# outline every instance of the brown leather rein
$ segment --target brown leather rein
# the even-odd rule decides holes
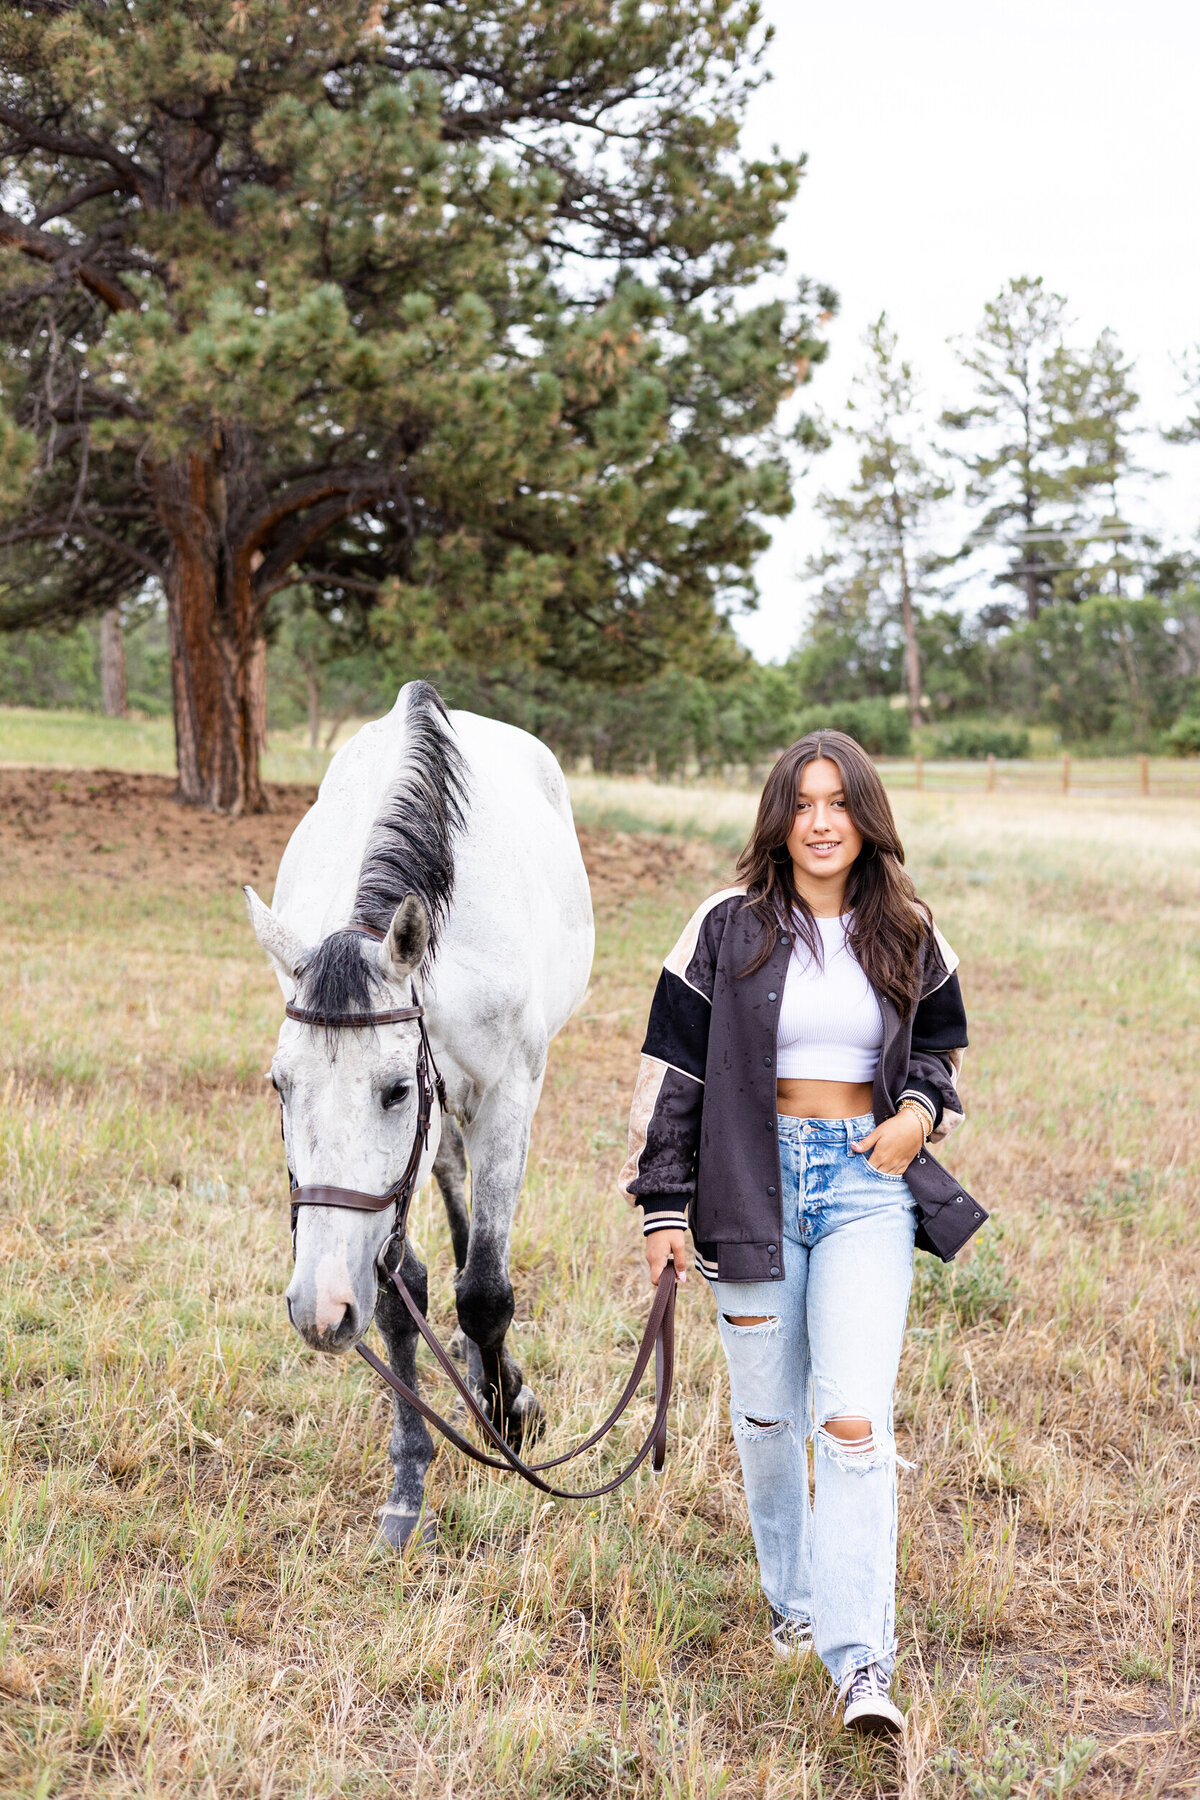
[[[556,1498],[590,1500],[607,1495],[626,1482],[653,1451],[652,1469],[661,1471],[665,1462],[667,1423],[674,1373],[674,1310],[676,1279],[673,1264],[663,1270],[631,1374],[612,1412],[579,1446],[536,1465],[523,1461],[488,1418],[412,1296],[397,1267],[388,1267],[388,1252],[403,1241],[421,1159],[427,1147],[435,1095],[443,1113],[447,1111],[446,1089],[429,1045],[422,1007],[413,988],[412,1005],[362,1014],[326,1015],[287,1004],[285,1016],[302,1024],[329,1029],[366,1028],[391,1023],[417,1021],[420,1033],[417,1067],[418,1111],[412,1149],[403,1174],[382,1196],[333,1186],[291,1184],[293,1231],[298,1207],[309,1205],[379,1213],[394,1203],[397,1210],[394,1230],[378,1260],[441,1370],[446,1374],[477,1428],[499,1456],[482,1452],[406,1385],[376,1354],[359,1341],[355,1350],[393,1391],[467,1457],[485,1466],[517,1474],[539,1491]],[[595,1489],[572,1492],[544,1481],[543,1472],[567,1463],[596,1445],[616,1424],[635,1396],[653,1351],[655,1361],[656,1409],[652,1425],[638,1452],[618,1475]],[[369,927],[355,925],[344,928],[381,942],[384,935]]]

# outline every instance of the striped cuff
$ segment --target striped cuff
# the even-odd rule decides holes
[[[941,1116],[942,1107],[932,1096],[928,1089],[914,1084],[906,1087],[899,1096],[897,1104],[906,1100],[918,1104],[929,1119],[928,1132],[932,1132],[936,1128]]]
[[[686,1209],[680,1205],[678,1195],[647,1195],[638,1199],[644,1214],[643,1233],[647,1236],[658,1230],[688,1230],[688,1221]]]

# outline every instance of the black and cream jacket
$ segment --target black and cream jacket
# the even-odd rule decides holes
[[[702,1273],[731,1281],[782,1280],[784,1265],[775,1063],[778,1014],[792,946],[789,934],[780,934],[770,959],[752,975],[742,975],[761,943],[761,925],[746,905],[744,887],[718,892],[697,910],[665,961],[655,992],[631,1110],[629,1154],[619,1182],[629,1201],[643,1206],[646,1231],[690,1225]],[[934,928],[923,945],[919,1001],[906,1021],[888,998],[878,995],[885,1028],[872,1101],[877,1121],[891,1116],[904,1096],[917,1100],[929,1114],[931,1143],[941,1142],[963,1119],[956,1078],[968,1040],[955,954]],[[931,1155],[927,1144],[905,1173],[918,1213],[917,1245],[949,1261],[988,1217],[987,1213]]]

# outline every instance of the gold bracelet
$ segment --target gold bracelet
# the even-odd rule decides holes
[[[907,1110],[918,1115],[922,1126],[923,1138],[922,1149],[927,1145],[931,1130],[928,1112],[921,1103],[911,1098],[905,1098],[900,1101],[897,1108],[897,1113]]]

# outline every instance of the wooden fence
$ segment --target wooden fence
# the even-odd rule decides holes
[[[906,760],[879,760],[878,767],[887,787],[934,792],[990,792],[1014,795],[1120,797],[1200,800],[1200,759],[1151,758],[1145,755],[1124,759],[1083,759],[1065,755],[1057,759],[985,760],[957,761],[927,760],[920,756]]]

